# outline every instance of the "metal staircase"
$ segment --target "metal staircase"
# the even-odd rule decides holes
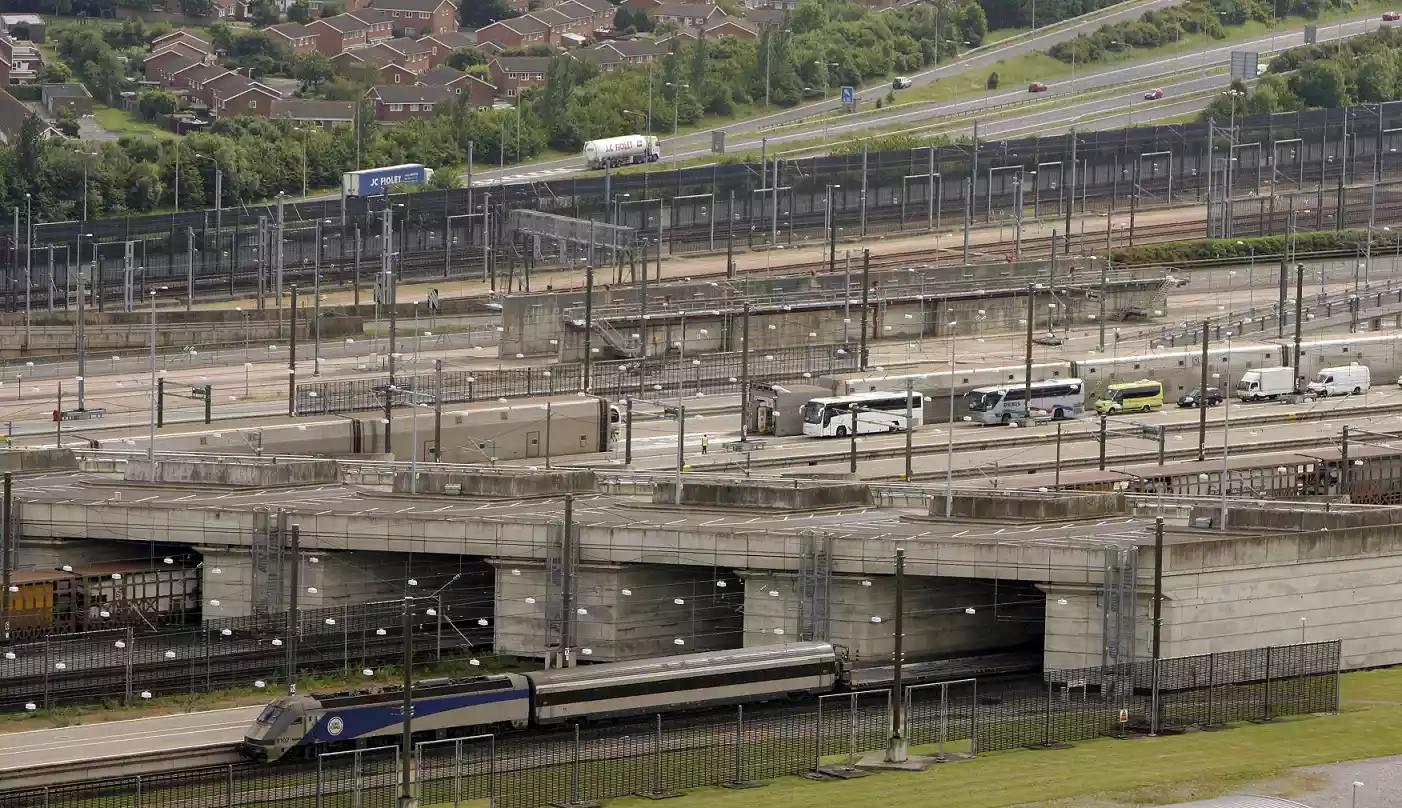
[[[1115,310],[1109,319],[1122,322],[1134,317],[1153,317],[1155,312],[1162,312],[1166,303],[1169,291],[1175,287],[1175,281],[1171,278],[1165,277],[1152,294],[1148,301],[1144,305],[1136,304],[1123,306]],[[1098,290],[1096,296],[1098,300]]]

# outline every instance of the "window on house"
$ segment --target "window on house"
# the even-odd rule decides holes
[[[256,109],[257,105],[257,99],[253,99],[249,101],[248,105],[250,109]]]
[[[399,112],[403,111],[403,104],[390,104],[390,112]]]
[[[395,83],[401,83],[401,75],[396,73],[394,79]]]
[[[408,112],[418,112],[418,105],[414,104],[408,104]]]

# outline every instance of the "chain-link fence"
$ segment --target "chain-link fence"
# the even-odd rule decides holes
[[[127,628],[52,635],[39,642],[10,645],[0,659],[0,711],[22,711],[83,704],[129,704],[176,693],[201,693],[227,687],[287,681],[291,670],[358,670],[402,658],[402,600],[397,600],[299,610],[299,623],[292,625],[285,614],[209,619],[196,628],[156,633]],[[416,650],[420,659],[440,659],[443,654],[491,643],[491,629],[479,624],[490,617],[491,599],[465,587],[448,589],[431,598],[416,598],[411,619]]]
[[[802,704],[743,706],[684,716],[662,715],[585,728],[576,725],[501,736],[484,735],[415,744],[415,789],[419,802],[440,805],[487,801],[502,808],[588,803],[633,794],[661,796],[688,788],[743,783],[808,772],[820,775],[827,764],[842,765],[884,748],[891,721],[889,690],[835,694]],[[907,688],[907,735],[916,753],[934,754],[949,745],[971,753],[1025,746],[1049,747],[1096,737],[1337,711],[1340,642],[1332,641],[1170,659],[1116,667],[1047,672],[1039,684],[977,684],[968,679]],[[148,808],[224,808],[231,805],[275,805],[297,808],[392,808],[396,794],[399,749],[393,746],[324,754],[315,760],[211,767],[70,785],[0,792],[0,808],[87,808],[135,804]]]
[[[411,392],[432,398],[442,384],[442,403],[446,404],[547,395],[577,391],[583,388],[584,366],[580,362],[497,370],[446,371],[441,374],[396,374],[392,387],[389,375],[374,378],[299,384],[296,389],[296,414],[307,415],[382,410],[388,397],[393,406],[407,405]],[[617,398],[629,395],[645,397],[663,392],[706,395],[738,392],[744,371],[742,351],[707,353],[704,359],[677,357],[592,362],[589,390],[592,394]],[[858,370],[857,347],[845,344],[795,346],[750,352],[748,377],[754,382],[780,382]]]

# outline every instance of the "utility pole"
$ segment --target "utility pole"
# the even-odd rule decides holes
[[[13,537],[12,530],[13,525],[12,514],[12,475],[6,472],[3,476],[3,500],[0,504],[0,520],[4,520],[0,527],[0,578],[0,609],[3,613],[0,617],[3,621],[3,641],[9,643],[11,633],[11,607],[12,601],[10,593]]]
[[[1202,331],[1202,339],[1200,367],[1200,396],[1197,404],[1200,410],[1199,417],[1199,432],[1198,461],[1204,461],[1207,426],[1207,411],[1208,403],[1207,399],[1209,376],[1209,349],[1208,336],[1209,320],[1203,320],[1201,325]]]
[[[863,254],[861,321],[859,356],[859,370],[866,370],[868,363],[868,313],[870,286],[870,249],[864,249]]]
[[[417,802],[413,794],[413,766],[412,719],[413,709],[412,686],[413,647],[412,626],[412,610],[413,598],[406,595],[403,600],[402,619],[401,623],[403,655],[402,664],[403,675],[402,684],[402,731],[400,755],[401,775],[401,792],[398,802],[398,808],[416,808]]]
[[[434,462],[441,462],[442,408],[443,389],[442,372],[442,359],[436,359],[435,364],[434,426]]]
[[[913,408],[913,379],[906,379],[906,397],[907,401],[906,408],[904,468],[904,482],[910,483],[913,478],[912,464]],[[954,383],[951,375],[950,384]]]
[[[1156,736],[1159,726],[1159,710],[1161,643],[1163,586],[1162,574],[1163,570],[1164,522],[1163,517],[1155,517],[1154,567],[1152,616],[1152,637],[1151,642],[1152,664],[1152,691],[1151,734]]]
[[[740,440],[743,444],[747,441],[749,406],[749,355],[750,351],[749,338],[749,332],[751,305],[748,301],[743,304],[741,338],[741,413]]]
[[[279,544],[285,540],[290,532],[291,582],[286,626],[287,638],[286,643],[289,693],[296,696],[298,647],[297,641],[300,634],[299,611],[298,603],[301,589],[300,568],[300,525],[292,525],[290,531],[287,524],[288,516],[287,511],[279,511],[277,515],[277,527]]]
[[[891,727],[884,759],[888,763],[905,763],[908,755],[908,744],[905,732],[903,673],[903,633],[905,550],[897,547],[895,561],[895,595],[893,673],[891,707]]]
[[[592,355],[593,307],[594,279],[594,268],[592,264],[586,267],[585,316],[584,356],[582,384],[586,394],[591,388]]]
[[[1108,272],[1110,259],[1108,250],[1105,257],[1101,264],[1097,321],[1099,329],[1097,352],[1104,353],[1106,349],[1106,299],[1108,280]]]
[[[1303,380],[1301,364],[1301,354],[1303,311],[1303,289],[1304,267],[1303,263],[1296,263],[1296,272],[1295,315],[1293,347],[1293,365],[1296,382],[1294,391],[1298,393],[1302,391]]]
[[[1027,324],[1025,340],[1025,363],[1024,396],[1023,404],[1025,424],[1029,426],[1032,424],[1031,399],[1033,352],[1033,339],[1035,314],[1036,284],[1029,284],[1027,288]]]
[[[291,294],[290,301],[290,314],[291,318],[288,367],[288,417],[295,417],[296,386],[296,357],[298,286],[293,283],[290,290]]]

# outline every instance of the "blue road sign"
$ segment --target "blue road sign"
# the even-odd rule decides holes
[[[841,101],[845,104],[852,104],[854,101],[854,88],[850,86],[845,86],[841,88]]]

